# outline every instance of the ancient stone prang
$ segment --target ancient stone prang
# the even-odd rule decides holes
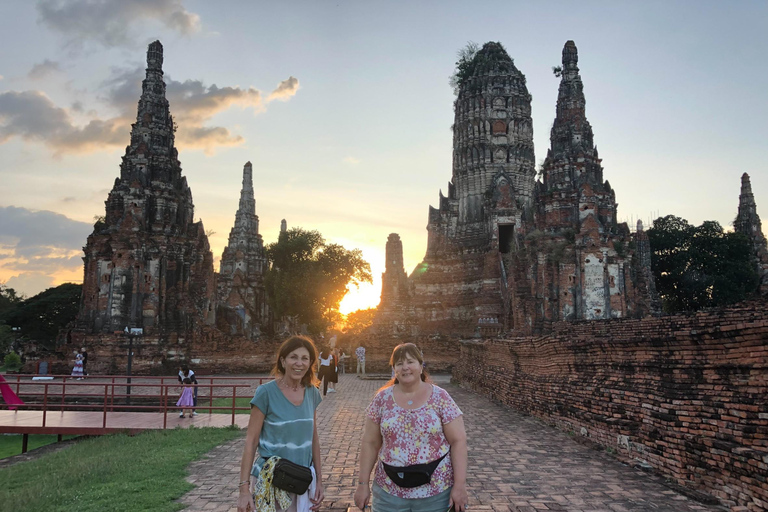
[[[410,276],[412,319],[422,332],[496,334],[505,329],[527,334],[546,331],[553,322],[566,319],[603,319],[628,316],[641,317],[659,310],[650,267],[650,248],[640,223],[634,237],[626,224],[618,224],[615,193],[603,178],[603,170],[585,110],[586,105],[575,43],[567,41],[562,54],[562,72],[550,147],[543,165],[541,182],[536,180],[531,113],[531,98],[523,76],[500,43],[486,43],[465,69],[471,71],[459,79],[455,109],[452,180],[446,197],[441,191],[438,208],[429,207],[427,255]],[[381,304],[386,306],[385,294],[392,293],[385,286]]]
[[[122,159],[120,171],[106,202],[106,216],[96,223],[84,249],[84,285],[77,327],[83,333],[100,333],[122,331],[126,327],[143,328],[146,334],[167,332],[184,333],[215,320],[215,282],[212,255],[202,221],[195,222],[192,195],[182,171],[174,141],[175,126],[165,94],[166,86],[163,80],[163,47],[158,40],[148,47],[146,77],[143,81],[136,121],[132,126],[129,144]]]
[[[396,334],[411,333],[411,326],[408,319],[412,319],[413,314],[410,302],[411,296],[410,284],[404,267],[402,242],[398,234],[392,232],[388,237],[385,250],[386,256],[385,271],[382,275],[382,288],[381,299],[377,309],[376,324],[376,331],[382,334]]]
[[[748,174],[744,173],[741,178],[741,189],[739,199],[739,204],[737,216],[734,222],[734,231],[746,235],[752,243],[754,255],[756,262],[758,274],[760,280],[759,291],[761,295],[768,295],[768,244],[762,230],[762,226],[760,218],[757,212],[757,208],[751,186],[750,178]]]
[[[247,162],[244,167],[241,194],[233,228],[230,232],[228,242],[221,257],[220,270],[217,278],[219,309],[217,313],[217,325],[223,332],[240,333],[251,339],[257,339],[264,327],[269,326],[269,312],[263,280],[267,264],[262,237],[259,233],[259,219],[255,212],[255,204],[251,163]]]

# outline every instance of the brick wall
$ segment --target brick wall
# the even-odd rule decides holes
[[[768,301],[758,301],[719,311],[639,320],[626,319],[555,324],[553,333],[549,336],[462,342],[461,355],[454,368],[454,376],[461,384],[514,408],[615,450],[620,459],[652,466],[656,471],[691,489],[711,494],[735,510],[768,511]]]

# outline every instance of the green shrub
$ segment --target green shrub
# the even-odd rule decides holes
[[[14,352],[11,352],[5,356],[4,361],[4,365],[7,371],[16,371],[21,368],[22,364],[20,356]]]

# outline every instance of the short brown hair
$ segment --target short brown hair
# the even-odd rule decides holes
[[[389,363],[390,367],[394,367],[396,363],[404,359],[409,356],[417,360],[422,366],[421,380],[426,382],[431,380],[427,371],[424,367],[423,353],[414,343],[404,343],[396,346],[393,350]],[[384,387],[391,386],[400,382],[394,376]]]

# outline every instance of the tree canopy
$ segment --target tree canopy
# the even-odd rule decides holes
[[[370,266],[363,258],[360,249],[348,250],[337,244],[327,244],[318,231],[294,228],[280,233],[278,241],[267,246],[266,251],[270,264],[264,279],[270,305],[276,317],[294,316],[307,325],[310,332],[319,333],[339,319],[338,307],[347,292],[347,286],[351,283],[357,286],[364,282],[372,282]]]
[[[377,311],[376,307],[367,309],[362,309],[351,312],[346,316],[345,329],[345,334],[359,334],[372,325]]]
[[[652,254],[652,269],[665,312],[694,311],[707,307],[718,307],[744,300],[754,294],[758,285],[758,276],[750,240],[743,234],[732,232],[725,233],[720,224],[714,221],[705,221],[699,226],[690,225],[686,220],[675,216],[669,215],[655,220],[648,233]]]
[[[0,296],[5,295],[5,299],[0,299],[0,324],[8,327],[19,328],[22,338],[34,340],[52,348],[59,330],[63,328],[76,317],[78,311],[82,285],[70,283],[66,283],[56,287],[50,288],[30,298],[21,300],[3,300],[9,299],[8,288],[0,290]],[[8,329],[0,329],[0,335]],[[14,292],[12,297],[17,297]]]

